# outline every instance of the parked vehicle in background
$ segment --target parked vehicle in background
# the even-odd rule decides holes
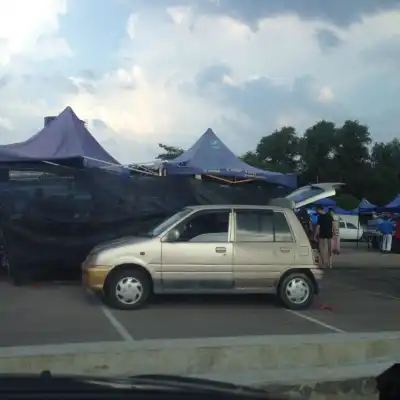
[[[352,241],[357,241],[361,240],[363,236],[364,230],[362,226],[358,226],[351,222],[344,220],[340,218],[339,226],[340,232],[340,236],[341,240]]]
[[[324,272],[318,268],[318,259],[302,226],[293,211],[299,204],[293,203],[297,191],[309,193],[309,201],[335,195],[338,184],[318,184],[299,189],[284,199],[276,199],[268,206],[226,205],[212,205],[187,207],[175,214],[141,237],[126,237],[97,246],[89,254],[82,266],[83,284],[91,290],[103,293],[106,302],[113,307],[121,309],[137,309],[144,306],[152,293],[169,294],[225,294],[266,293],[276,294],[286,308],[298,310],[308,308],[319,291],[318,283]],[[307,205],[306,201],[302,200],[300,206]]]
[[[341,220],[347,223],[348,222],[356,226],[358,226],[360,222],[360,220],[359,215],[340,214],[337,214]]]

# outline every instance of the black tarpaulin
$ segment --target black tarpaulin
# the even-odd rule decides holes
[[[278,186],[262,182],[239,185],[222,185],[213,181],[196,180],[192,178],[180,176],[174,177],[144,176],[137,175],[130,177],[117,175],[98,168],[80,169],[66,168],[42,164],[47,173],[35,179],[26,179],[12,180],[2,187],[0,195],[1,209],[1,222],[10,265],[15,271],[45,271],[57,274],[63,270],[79,272],[81,264],[92,247],[105,241],[149,231],[159,222],[186,206],[202,204],[252,204],[266,205],[271,198],[284,196]]]

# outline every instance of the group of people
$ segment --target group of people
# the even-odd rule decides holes
[[[380,217],[373,213],[373,219],[378,220],[377,228],[381,235],[378,239],[379,239],[380,249],[382,253],[390,253],[392,250],[393,238],[396,238],[396,245],[400,239],[400,218],[393,220],[391,216],[387,214]],[[395,245],[395,252],[399,248]]]
[[[320,255],[319,260],[321,268],[332,268],[332,263],[333,255],[340,254],[340,220],[339,215],[337,215],[331,207],[327,212],[323,206],[316,206],[317,218],[313,223],[309,214],[303,207],[297,214],[302,224],[312,243],[314,248],[318,249]],[[400,218],[396,218],[395,224],[389,215],[384,215],[380,217],[373,213],[373,218],[378,220],[376,226],[380,234],[378,238],[381,252],[385,254],[392,252],[392,242],[394,236],[396,243],[400,241]]]

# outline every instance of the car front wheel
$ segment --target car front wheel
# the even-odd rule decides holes
[[[278,287],[278,297],[285,307],[292,310],[301,310],[309,308],[312,304],[314,300],[315,292],[314,282],[306,275],[301,273],[293,273],[283,278]]]
[[[146,274],[142,271],[131,268],[126,268],[115,272],[110,278],[105,290],[105,300],[111,307],[123,310],[133,310],[141,308],[145,306],[151,293],[151,282]]]

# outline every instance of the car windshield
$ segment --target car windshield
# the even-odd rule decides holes
[[[12,397],[6,374],[25,373],[29,375],[15,398],[48,396],[39,387],[50,389],[54,397],[63,396],[48,379],[48,372],[66,376],[85,374],[88,380],[74,386],[63,383],[67,395],[84,391],[94,397],[160,397],[195,397],[260,397],[352,398],[377,397],[375,377],[391,360],[400,363],[400,223],[390,222],[400,210],[400,0],[96,0],[0,0],[0,370],[0,400]],[[254,385],[254,396],[239,388],[212,394],[213,380],[222,379],[229,384]],[[174,373],[195,379],[211,379],[211,384],[172,382]],[[126,384],[122,379],[143,375],[142,379]],[[114,395],[116,387],[129,389]],[[95,380],[110,377],[109,384]],[[154,374],[166,375],[155,382]],[[96,384],[99,392],[88,389]]]
[[[165,220],[147,233],[147,235],[153,237],[157,236],[167,229],[167,228],[171,226],[177,222],[185,216],[191,213],[193,211],[189,208],[187,208],[173,215]]]

